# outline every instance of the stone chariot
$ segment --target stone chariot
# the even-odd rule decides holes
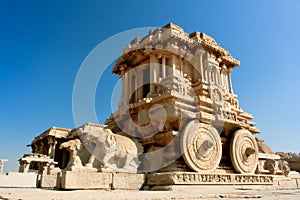
[[[112,72],[119,75],[122,80],[122,93],[118,111],[111,116],[106,122],[109,128],[115,132],[138,140],[143,145],[143,153],[141,171],[175,171],[179,169],[183,171],[194,171],[202,173],[225,172],[236,172],[240,174],[250,174],[266,172],[271,173],[265,162],[268,158],[277,161],[279,157],[265,158],[259,151],[254,134],[261,132],[251,120],[252,115],[243,111],[232,88],[231,73],[234,68],[239,66],[240,62],[234,58],[211,37],[203,33],[196,32],[189,34],[184,32],[183,29],[173,24],[169,24],[164,27],[151,31],[143,38],[136,38],[123,51],[123,55],[116,63]],[[276,168],[272,173],[282,173],[282,169]],[[257,170],[259,163],[262,170]],[[160,104],[160,108],[152,108]],[[260,158],[265,161],[260,162]]]
[[[196,32],[189,34],[185,32],[178,26],[171,23],[164,27],[150,31],[144,38],[135,38],[123,51],[122,55],[116,62],[112,72],[118,75],[122,82],[121,99],[117,110],[106,120],[105,125],[87,123],[71,130],[55,127],[50,128],[35,138],[31,145],[34,159],[27,155],[20,159],[20,171],[27,172],[34,167],[39,174],[39,187],[56,187],[66,189],[153,189],[157,187],[183,185],[212,185],[216,184],[239,185],[276,185],[273,175],[289,175],[289,166],[279,156],[262,150],[263,140],[253,137],[260,131],[251,120],[254,116],[242,110],[232,87],[231,74],[234,68],[240,65],[239,61],[207,34]]]

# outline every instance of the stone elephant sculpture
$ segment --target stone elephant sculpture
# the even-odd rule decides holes
[[[102,163],[104,168],[112,169],[117,171],[136,172],[138,167],[137,150],[136,144],[129,138],[121,135],[115,134],[111,130],[102,126],[92,130],[90,129],[85,129],[85,127],[80,128],[78,134],[84,144],[94,144],[94,149],[90,153],[92,154],[86,166],[91,166],[95,159]]]

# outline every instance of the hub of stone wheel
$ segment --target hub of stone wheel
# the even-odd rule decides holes
[[[214,143],[210,140],[205,140],[203,143],[203,148],[207,151],[211,150],[214,146]]]
[[[246,156],[248,157],[256,152],[256,150],[254,148],[248,147],[245,152]]]
[[[213,142],[214,141],[209,140],[205,140],[203,143],[203,147],[201,152],[200,150],[199,153],[200,155],[198,156],[207,157],[213,149],[214,145],[215,146]]]

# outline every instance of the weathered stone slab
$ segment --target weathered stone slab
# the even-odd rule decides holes
[[[122,173],[114,173],[113,176],[112,189],[119,190],[137,190],[141,189],[145,181],[145,176],[144,174],[140,174]]]
[[[276,176],[274,179],[274,186],[275,188],[286,189],[298,188],[298,183],[296,178],[292,178],[283,176]]]
[[[290,181],[284,182],[280,182],[280,183],[279,187],[282,188],[287,189],[298,188],[298,184],[296,179],[291,179]]]
[[[64,189],[110,189],[111,187],[112,179],[112,175],[113,174],[109,173],[82,171],[63,171],[62,173],[61,184],[61,188]]]
[[[37,174],[35,173],[24,173],[10,172],[6,175],[1,175],[0,178],[0,187],[36,187],[37,178]]]
[[[44,175],[41,175],[40,184],[38,187],[45,188],[59,188],[60,186],[60,174],[48,174]]]
[[[165,173],[159,173],[151,174],[147,175],[147,184],[150,185],[209,185],[213,184],[222,185],[272,185],[274,181],[274,177],[270,175],[262,175],[228,174],[205,174],[194,172],[167,172]]]

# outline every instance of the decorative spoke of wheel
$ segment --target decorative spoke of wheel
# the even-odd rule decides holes
[[[254,173],[257,167],[258,161],[258,149],[256,141],[253,135],[250,131],[243,129],[236,131],[233,136],[230,147],[230,155],[232,164],[236,171],[243,174],[248,173]]]
[[[222,146],[220,137],[217,130],[213,127],[211,125],[199,123],[197,120],[195,120],[188,123],[184,130],[181,142],[181,148],[183,153],[183,157],[187,165],[192,169],[198,172],[211,172],[215,170],[218,166],[220,162],[222,154]]]

